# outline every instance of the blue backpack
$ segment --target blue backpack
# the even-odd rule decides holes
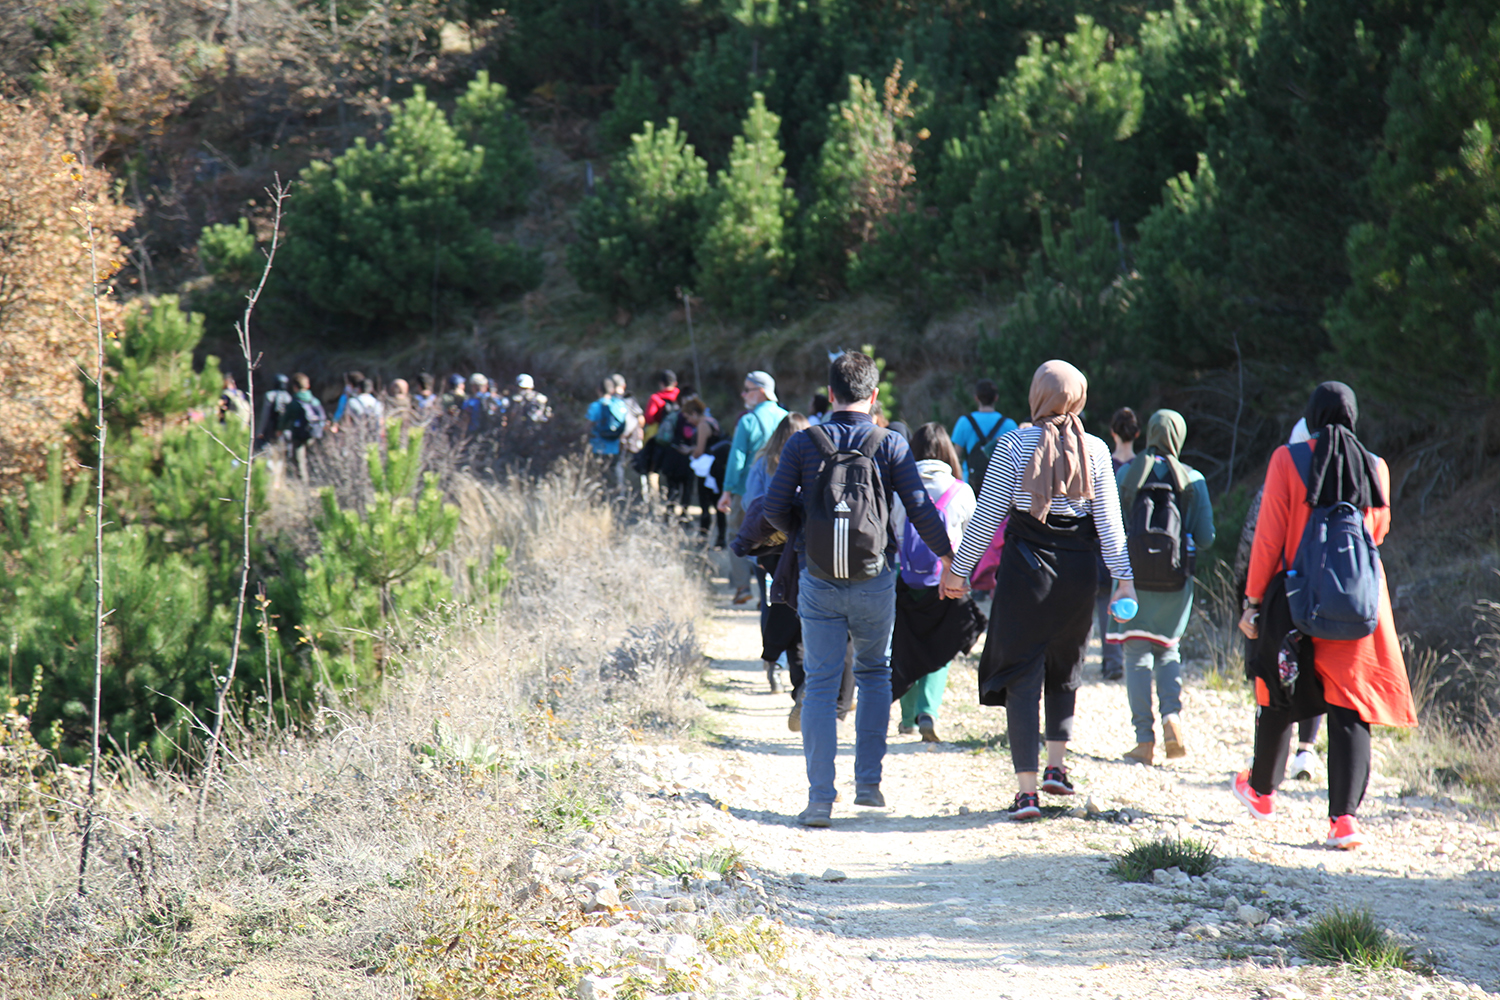
[[[900,545],[898,550],[901,576],[910,587],[936,587],[941,579],[941,565],[938,558],[921,538],[916,528],[908,517],[905,522]],[[934,504],[947,527],[946,509],[961,483],[956,480]]]
[[[1355,640],[1374,633],[1379,616],[1382,566],[1378,551],[1365,524],[1363,512],[1350,503],[1344,502],[1312,509],[1294,561],[1286,576],[1286,589],[1293,625],[1304,635],[1327,640]],[[1305,485],[1311,478],[1312,445],[1305,443],[1291,446],[1289,451]]]
[[[626,418],[627,412],[622,402],[616,398],[600,399],[600,410],[594,424],[595,435],[603,441],[618,441],[626,428]]]

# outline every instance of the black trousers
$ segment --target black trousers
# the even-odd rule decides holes
[[[1326,715],[1329,739],[1328,769],[1330,818],[1355,814],[1368,786],[1372,753],[1370,727],[1353,709],[1330,705]],[[1249,784],[1259,794],[1268,794],[1276,789],[1284,779],[1293,722],[1288,713],[1261,707],[1257,716],[1254,755]]]

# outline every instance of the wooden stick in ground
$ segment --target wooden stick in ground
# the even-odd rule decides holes
[[[100,301],[99,276],[91,204],[80,187],[80,200],[86,228],[88,254],[91,268],[91,288],[96,339],[96,367],[92,378],[96,391],[97,451],[95,474],[95,667],[90,734],[91,742],[87,797],[82,825],[77,891],[80,896],[87,894],[85,882],[91,846],[97,796],[97,781],[100,752],[99,730],[101,713],[105,610],[104,605],[104,557],[103,550],[106,426],[104,408],[104,334]],[[75,169],[73,179],[82,182],[82,172]]]
[[[235,620],[230,660],[223,677],[218,679],[213,727],[206,749],[202,784],[197,804],[194,828],[196,837],[213,779],[223,730],[227,698],[235,678],[242,641],[244,611],[249,579],[251,546],[251,514],[255,429],[255,406],[248,406],[248,436],[243,462],[241,577],[236,599]],[[278,245],[283,206],[289,190],[278,177],[274,187],[266,190],[274,202],[273,231],[264,269],[258,283],[247,296],[245,310],[236,330],[246,368],[246,396],[253,399],[253,374],[258,360],[253,355],[250,336],[250,321],[272,268]]]

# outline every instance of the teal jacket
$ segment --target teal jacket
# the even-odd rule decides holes
[[[725,476],[724,491],[738,496],[744,495],[750,464],[789,412],[778,404],[768,400],[762,402],[741,417],[736,427],[728,458]]]

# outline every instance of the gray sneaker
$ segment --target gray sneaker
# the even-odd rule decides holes
[[[801,825],[812,828],[826,828],[831,827],[831,813],[832,803],[809,803],[806,808],[798,815],[797,820]]]
[[[868,807],[883,808],[887,805],[878,783],[874,785],[856,785],[856,794],[854,800],[855,805]]]
[[[800,696],[795,699],[787,720],[788,729],[794,733],[801,733],[801,720],[802,704]]]

